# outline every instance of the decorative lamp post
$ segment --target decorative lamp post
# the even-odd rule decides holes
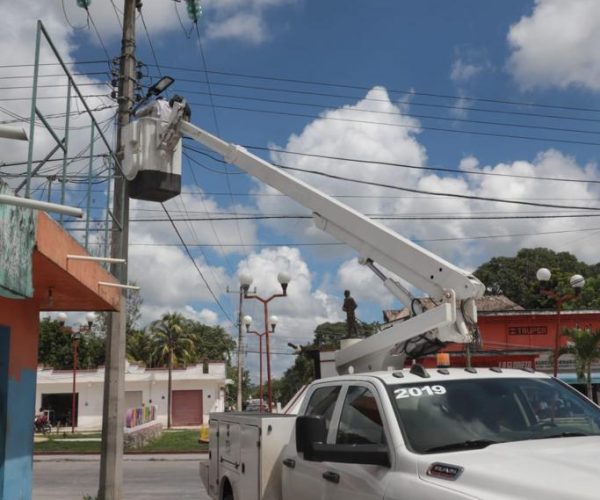
[[[563,304],[568,301],[578,296],[586,282],[582,275],[576,274],[570,277],[569,283],[574,292],[561,295],[554,290],[547,288],[547,284],[551,277],[551,271],[546,268],[540,268],[536,273],[536,277],[541,286],[540,293],[550,298],[555,302],[556,316],[556,327],[553,358],[553,376],[557,378],[558,372],[558,362],[560,343],[560,317]]]
[[[77,409],[76,398],[76,376],[78,365],[78,350],[82,332],[90,331],[93,324],[96,319],[95,313],[89,312],[86,316],[87,325],[76,326],[68,329],[71,336],[73,361],[73,372],[72,395],[71,420],[72,434],[75,430],[76,411]],[[66,322],[67,316],[64,312],[58,313],[58,320],[61,327],[63,329]]]
[[[264,333],[266,340],[267,375],[268,397],[269,411],[272,412],[272,393],[271,376],[270,353],[270,346],[269,333],[273,333],[277,320],[272,325],[273,331],[268,331],[268,303],[276,297],[287,297],[287,288],[291,278],[289,274],[285,272],[280,272],[277,277],[282,289],[282,293],[278,294],[274,294],[265,299],[255,294],[248,294],[247,290],[245,291],[244,298],[249,299],[255,299],[260,301],[263,305],[264,321],[265,329]],[[247,276],[250,280],[248,287],[252,281],[251,277]],[[262,397],[261,399],[261,406],[262,404]]]
[[[259,339],[259,386],[260,396],[259,394],[260,402],[260,410],[262,413],[263,407],[263,360],[262,339],[265,333],[260,333],[254,330],[249,330],[253,320],[251,316],[247,315],[243,317],[243,322],[245,326],[247,333],[252,333],[256,335]]]

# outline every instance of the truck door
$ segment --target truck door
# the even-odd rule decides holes
[[[338,444],[351,444],[360,446],[362,444],[389,444],[380,403],[376,396],[376,392],[367,384],[356,383],[348,387],[343,398],[343,402],[337,423],[333,428],[334,442]],[[323,492],[321,497],[330,500],[382,500],[390,468],[377,465],[370,465],[328,462],[323,462],[324,469],[313,480],[322,482]]]
[[[282,483],[282,500],[327,500],[321,475],[325,472],[326,464],[318,462],[305,461],[302,456],[297,452],[295,444],[295,435],[291,439],[283,454]],[[309,402],[304,415],[321,415],[325,417],[328,430],[336,409],[341,388],[340,384],[317,387],[309,397]]]

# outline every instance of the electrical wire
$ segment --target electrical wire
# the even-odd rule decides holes
[[[121,18],[119,14],[123,15],[122,11],[119,11],[116,5],[115,4],[114,0],[110,0],[111,3],[114,11],[117,18],[117,20],[122,31],[123,26]]]
[[[503,127],[531,129],[555,132],[563,132],[596,135],[600,135],[600,131],[592,130],[578,129],[529,124],[522,124],[511,122],[502,122],[467,118],[417,114],[413,113],[405,113],[397,111],[385,111],[370,109],[364,109],[344,108],[344,112],[357,113],[364,113],[391,116],[416,118],[420,119],[445,121],[455,123],[465,123]],[[325,107],[334,107],[326,103],[320,104],[268,98],[216,93],[212,93],[212,96],[226,98],[275,104],[282,104],[315,108],[322,109]],[[187,94],[206,95],[210,95],[210,92],[196,91],[188,91]]]
[[[529,136],[496,132],[489,132],[469,130],[465,130],[419,125],[413,125],[346,118],[282,111],[253,108],[245,108],[237,106],[216,105],[215,107],[219,109],[284,116],[325,120],[392,127],[399,128],[411,129],[415,131],[425,130],[448,133],[474,135],[488,137],[498,137],[521,140],[573,144],[589,146],[600,146],[600,142],[595,142],[547,137]],[[198,106],[209,107],[209,105],[202,103],[189,103]]]
[[[180,232],[175,223],[171,218],[169,212],[164,204],[161,201],[161,206],[162,206],[167,216],[170,220],[170,222],[187,254],[215,302],[220,309],[228,320],[232,323],[234,323],[228,313],[224,308],[213,291],[201,270],[194,259],[188,246],[185,242]]]
[[[579,117],[568,115],[552,115],[541,113],[536,113],[521,111],[495,109],[491,108],[481,108],[471,107],[467,108],[460,106],[435,103],[426,103],[412,100],[403,104],[406,106],[425,107],[437,109],[443,109],[457,111],[482,112],[480,113],[510,115],[540,118],[547,118],[559,120],[580,121],[585,122],[596,123],[600,122],[600,118]],[[218,81],[212,81],[213,86],[229,87],[280,93],[287,93],[320,97],[327,97],[348,100],[357,100],[372,102],[390,103],[390,99],[383,99],[365,96],[319,92],[303,90],[260,86]],[[197,83],[206,84],[206,80],[193,79],[189,79],[177,77],[177,82]],[[186,92],[195,93],[195,92],[186,90]]]
[[[511,204],[552,208],[586,210],[595,211],[600,211],[600,207],[590,207],[544,203],[540,203],[529,201],[521,201],[499,198],[460,194],[458,193],[445,193],[398,186],[370,181],[355,179],[317,171],[273,164],[285,170],[301,172],[354,183],[408,192],[415,193],[472,200]]]
[[[386,89],[391,93],[411,96],[415,95],[419,96],[440,98],[445,99],[492,103],[497,104],[516,106],[536,107],[554,109],[588,112],[600,112],[600,109],[594,108],[587,108],[575,106],[568,106],[535,102],[536,103],[495,98],[453,95],[430,92],[422,92],[413,90],[393,89]],[[210,74],[271,81],[307,85],[343,88],[362,91],[369,91],[372,87],[330,82],[316,81],[270,76],[242,73],[211,70]],[[188,67],[164,66],[165,69],[171,69],[184,71],[197,72],[198,70]]]
[[[209,94],[209,99],[216,131],[218,136],[220,136],[220,129],[210,83],[207,59],[206,59],[200,34],[197,21],[194,24],[197,36],[197,40],[203,68]],[[229,167],[226,163],[225,170],[225,175],[227,191],[231,193],[233,192],[231,185],[231,180],[229,176]],[[241,229],[238,222],[236,220],[236,228],[240,241],[243,245],[244,241]],[[230,197],[231,206],[235,206],[235,201],[232,193]],[[245,253],[249,256],[249,251]]]
[[[78,31],[85,29],[89,29],[89,18],[86,25],[79,26],[74,26],[71,22],[67,14],[65,4],[65,0],[62,0],[62,9],[64,16],[65,19],[67,23],[73,30]]]
[[[146,24],[142,9],[140,4],[138,7],[138,11],[143,25],[156,66],[162,74],[162,71],[159,64],[157,55],[152,42],[149,31]],[[203,275],[201,273],[202,279],[203,279],[211,294],[215,299],[222,310],[224,310],[216,297],[213,293]],[[188,224],[188,228],[196,240],[200,240],[199,239],[192,224]],[[213,274],[213,278],[217,283],[218,280],[211,266],[210,268]],[[188,210],[187,209],[182,199],[177,200],[182,204],[184,210]],[[206,262],[209,262],[207,256],[203,254],[203,256]],[[167,211],[163,204],[164,211],[167,212]],[[170,214],[167,213],[167,214],[170,219]],[[224,250],[222,250],[222,251],[224,255]]]
[[[412,239],[410,240],[416,243],[447,242],[496,239],[521,237],[542,236],[578,233],[592,231],[600,231],[600,227],[586,228],[565,230],[528,233],[496,234],[459,237],[430,238]],[[314,243],[292,242],[275,242],[271,243],[260,243],[252,244],[253,247],[274,247],[285,246],[290,247],[303,246],[307,247],[334,246],[347,246],[346,244],[338,242],[324,242]],[[180,246],[180,244],[168,243],[138,243],[132,242],[131,245],[140,246]],[[182,243],[188,247],[209,246],[215,246],[208,244],[193,244]],[[232,244],[223,245],[233,247],[240,245]],[[71,223],[75,223],[79,221],[71,221]]]
[[[345,157],[327,155],[310,153],[305,153],[280,149],[248,145],[243,145],[248,149],[282,153],[291,155],[349,162],[356,163],[371,164],[398,167],[417,170],[445,172],[462,175],[478,175],[496,177],[503,177],[535,180],[569,182],[575,183],[600,184],[600,180],[586,179],[577,179],[557,177],[535,176],[531,176],[515,174],[507,174],[466,169],[459,170],[440,167],[429,167],[393,162]],[[201,153],[202,152],[188,148],[194,151]]]

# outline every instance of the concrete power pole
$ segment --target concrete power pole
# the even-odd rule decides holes
[[[243,340],[242,319],[243,293],[241,288],[239,294],[239,302],[238,325],[238,339],[237,362],[237,411],[242,411],[242,394],[244,362],[243,357],[243,348],[242,344]]]
[[[119,312],[111,313],[109,317],[106,344],[105,377],[104,388],[101,457],[98,500],[121,500],[123,480],[123,438],[124,416],[126,333],[126,293],[124,289]],[[121,49],[118,94],[117,156],[121,163],[123,158],[122,128],[130,122],[130,114],[134,99],[136,81],[135,32],[135,11],[139,0],[124,0],[122,45]],[[119,170],[115,174],[114,188],[113,215],[120,225],[112,233],[111,257],[128,259],[129,198],[127,181]],[[124,285],[128,282],[127,264],[116,264],[111,267],[112,274]]]

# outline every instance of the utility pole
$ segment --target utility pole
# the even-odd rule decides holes
[[[239,291],[230,291],[229,287],[227,287],[227,293],[234,293],[239,294],[239,299],[238,320],[237,324],[238,328],[237,357],[237,396],[236,407],[237,411],[242,411],[243,390],[243,376],[244,366],[243,353],[244,355],[243,346],[243,340],[242,317],[243,315],[242,310],[243,306],[244,286],[240,285]]]
[[[126,291],[124,288],[120,303],[119,311],[109,315],[106,351],[100,474],[98,500],[121,500],[123,480],[123,442],[125,374],[126,328]],[[117,156],[121,164],[123,157],[122,128],[130,122],[130,114],[134,99],[136,81],[135,32],[135,11],[142,0],[124,0],[123,17],[123,28],[119,75],[118,98]],[[129,199],[127,179],[116,168],[114,184],[113,216],[119,223],[117,229],[112,232],[111,257],[128,259]],[[112,264],[111,271],[121,284],[128,284],[127,262],[122,264]]]
[[[243,349],[242,344],[243,340],[242,333],[242,316],[243,294],[243,290],[240,286],[239,297],[239,303],[238,326],[238,338],[237,361],[237,410],[242,412],[242,397],[243,375]]]

